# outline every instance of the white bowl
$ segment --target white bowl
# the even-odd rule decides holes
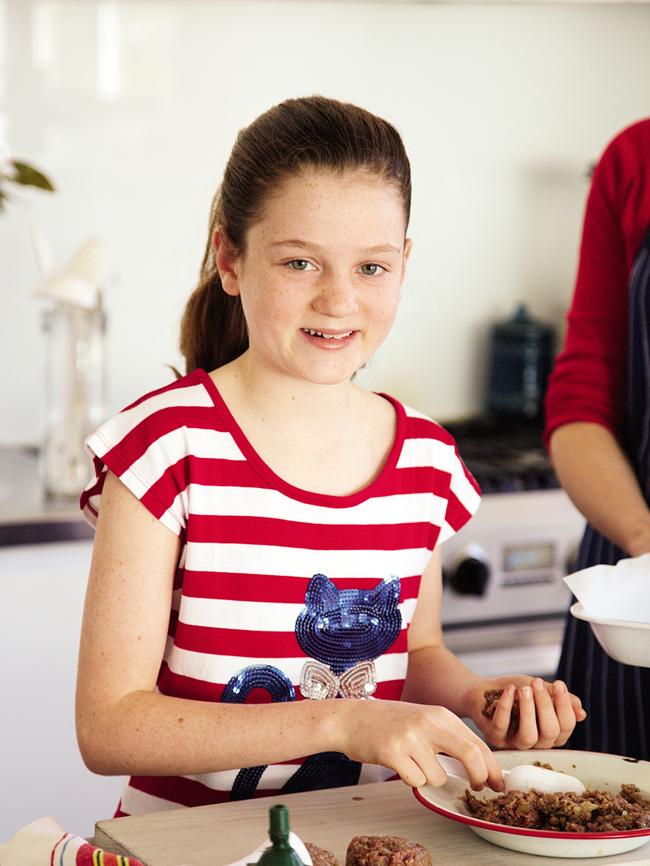
[[[623,663],[640,667],[650,667],[650,623],[605,618],[587,613],[580,602],[575,602],[570,608],[572,615],[576,618],[590,623],[592,629],[598,641],[606,653],[615,660]]]
[[[477,835],[498,846],[525,853],[553,857],[575,858],[608,856],[626,852],[640,847],[650,841],[650,828],[628,831],[594,833],[576,833],[537,830],[503,825],[482,820],[471,815],[466,805],[461,799],[467,786],[463,781],[449,778],[445,785],[438,787],[426,786],[413,790],[415,797],[426,807],[449,819],[468,825]],[[646,797],[650,797],[650,763],[620,756],[599,753],[560,749],[527,751],[496,751],[494,755],[502,769],[511,769],[520,764],[528,764],[537,761],[550,764],[554,769],[567,772],[581,779],[588,789],[599,789],[618,794],[621,784],[636,784]],[[497,795],[486,788],[479,796],[486,798]]]

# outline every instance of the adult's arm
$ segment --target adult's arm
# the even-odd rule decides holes
[[[562,485],[576,506],[593,526],[629,554],[634,556],[650,551],[650,513],[632,468],[617,439],[609,429],[597,423],[574,422],[560,426],[551,434],[550,447],[553,462]]]
[[[632,468],[620,445],[624,429],[627,370],[628,316],[628,285],[632,266],[650,220],[650,119],[624,129],[607,146],[596,168],[586,206],[575,289],[569,313],[566,341],[550,379],[546,401],[546,440],[561,482],[578,508],[595,527],[630,554],[638,554],[650,549],[650,517]]]

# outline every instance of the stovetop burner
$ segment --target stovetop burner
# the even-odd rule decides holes
[[[549,457],[542,443],[542,422],[478,416],[461,421],[442,424],[455,438],[462,458],[480,485],[483,493],[496,493],[529,490],[552,489],[560,486]]]

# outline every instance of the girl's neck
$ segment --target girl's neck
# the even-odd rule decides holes
[[[247,363],[246,355],[213,372],[211,376],[248,442],[265,463],[282,479],[295,487],[315,493],[343,496],[362,490],[376,478],[384,465],[395,439],[396,415],[390,403],[348,382],[326,385],[301,380]]]
[[[350,381],[331,384],[320,384],[294,378],[283,372],[252,362],[248,352],[213,373],[213,378],[234,414],[239,410],[247,414],[252,413],[271,422],[280,422],[288,433],[295,425],[302,429],[315,427],[324,433],[329,430],[339,429],[349,423],[360,398],[368,394]]]

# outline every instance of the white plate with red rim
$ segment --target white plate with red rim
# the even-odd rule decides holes
[[[412,789],[415,797],[427,808],[447,818],[465,824],[479,836],[496,845],[523,853],[552,857],[575,858],[609,856],[634,850],[650,841],[650,828],[626,831],[594,833],[577,833],[537,830],[508,826],[482,820],[471,815],[461,798],[468,785],[461,780],[449,778],[445,785],[438,787],[427,786]],[[635,784],[646,797],[650,798],[650,763],[620,756],[592,752],[559,749],[526,751],[500,751],[493,753],[500,766],[507,770],[519,765],[538,762],[550,764],[555,770],[566,772],[581,779],[587,788],[618,793],[622,784]],[[486,798],[497,795],[487,788],[476,796]]]

